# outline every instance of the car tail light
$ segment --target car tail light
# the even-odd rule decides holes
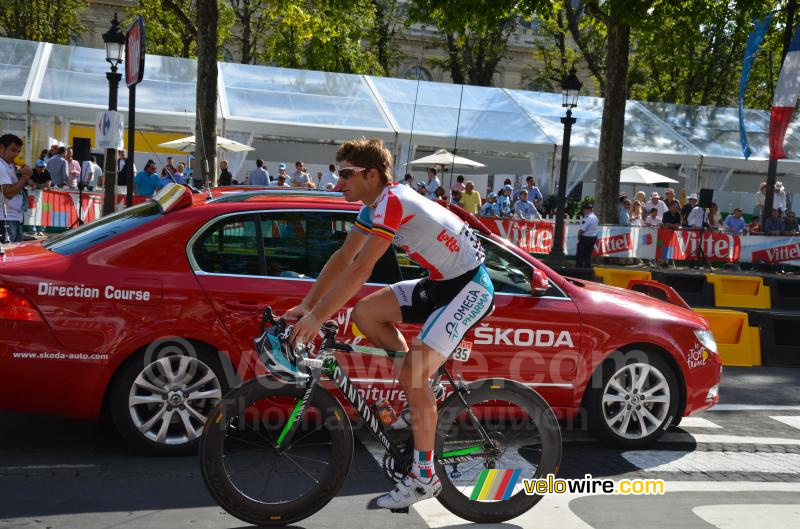
[[[42,321],[42,317],[32,303],[23,296],[5,288],[0,288],[0,319],[28,321]]]

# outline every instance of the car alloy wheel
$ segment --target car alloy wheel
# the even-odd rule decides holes
[[[651,364],[638,362],[625,365],[612,375],[604,386],[602,396],[602,413],[607,426],[615,435],[625,439],[642,439],[650,436],[662,428],[669,413],[672,396],[667,378],[659,369]]]
[[[155,443],[166,445],[179,445],[195,441],[201,434],[208,414],[212,408],[222,398],[222,390],[220,382],[213,370],[201,360],[191,356],[173,355],[157,359],[142,369],[131,385],[128,400],[129,413],[134,426],[146,438]]]

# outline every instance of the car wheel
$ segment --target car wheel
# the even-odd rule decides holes
[[[191,453],[196,449],[206,418],[228,388],[224,381],[223,372],[218,358],[207,350],[199,348],[184,339],[170,339],[150,346],[147,350],[136,354],[123,365],[115,381],[110,394],[110,408],[113,421],[122,438],[133,446],[158,455],[178,455]]]
[[[586,403],[590,428],[602,440],[613,446],[629,448],[644,447],[656,441],[672,424],[675,419],[679,398],[677,377],[672,367],[658,355],[642,351],[630,351],[607,359],[602,366],[602,381],[600,385],[589,390]]]

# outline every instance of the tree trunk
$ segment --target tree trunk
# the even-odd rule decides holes
[[[215,185],[216,175],[216,152],[217,86],[218,72],[217,61],[219,9],[216,0],[197,0],[197,73],[196,96],[196,143],[195,147],[196,163],[195,171],[199,171],[204,185]]]
[[[613,15],[608,18],[608,42],[606,87],[600,138],[597,181],[595,195],[595,210],[601,223],[617,224],[618,220],[618,199],[624,131],[630,37],[630,26]]]

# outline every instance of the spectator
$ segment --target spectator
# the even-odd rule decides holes
[[[451,190],[451,204],[456,205],[460,207],[462,207],[462,201],[461,203],[462,196],[462,192],[461,192],[457,190],[453,190],[452,192]]]
[[[311,188],[312,184],[310,176],[306,171],[304,165],[302,161],[297,161],[295,164],[295,171],[292,175],[290,181],[291,187],[302,188]]]
[[[780,212],[777,208],[773,208],[771,216],[767,218],[764,224],[764,234],[767,235],[774,236],[781,235],[785,230],[785,226],[784,219],[780,216]]]
[[[777,209],[782,213],[786,212],[787,206],[787,196],[783,186],[782,182],[779,181],[775,183],[774,190],[773,207]]]
[[[754,214],[759,217],[763,216],[763,213],[766,197],[767,182],[761,182],[759,189],[755,194],[755,205]]]
[[[264,161],[260,158],[256,160],[256,168],[250,172],[248,181],[248,185],[257,186],[268,186],[270,183],[270,177],[269,173],[264,165]]]
[[[687,204],[683,206],[681,213],[682,219],[682,224],[685,228],[689,226],[688,218],[690,214],[697,205],[697,194],[690,194]]]
[[[642,204],[639,200],[634,200],[631,207],[630,220],[630,226],[640,227],[643,225],[642,210]]]
[[[404,179],[403,184],[409,187],[413,187],[413,182],[414,178],[412,174],[410,173],[406,173]]]
[[[152,197],[156,189],[159,185],[159,177],[155,174],[157,170],[155,163],[152,159],[147,161],[144,169],[137,174],[134,180],[135,193],[139,196],[146,197]]]
[[[67,163],[68,178],[69,186],[76,189],[81,176],[81,166],[79,162],[73,158],[73,150],[67,147],[65,155],[65,160]]]
[[[659,192],[655,191],[651,195],[651,199],[646,205],[646,209],[650,209],[654,207],[658,209],[658,217],[659,219],[663,217],[663,215],[668,209],[665,203],[660,200]]]
[[[466,190],[466,186],[464,182],[464,176],[462,175],[458,175],[456,179],[456,181],[451,187],[451,191],[456,190],[463,192]]]
[[[131,170],[133,174],[136,174],[136,169],[134,161],[128,159],[127,154],[125,150],[120,149],[118,152],[118,158],[117,162],[118,168],[118,182],[127,182],[127,177],[126,177],[129,165],[128,164],[130,163]]]
[[[436,169],[431,167],[427,169],[428,180],[426,184],[426,195],[430,197],[433,195],[437,187],[441,185],[439,178],[437,177],[437,173]]]
[[[44,158],[40,158],[45,162],[45,164],[52,158],[58,155],[58,151],[59,147],[57,144],[53,144],[52,146],[51,144],[49,151],[46,151],[46,154]]]
[[[500,217],[500,211],[499,207],[497,203],[497,194],[493,192],[489,192],[486,203],[481,207],[480,214],[487,217]]]
[[[698,229],[702,229],[703,227],[708,225],[707,213],[705,209],[701,207],[697,206],[692,209],[687,218],[687,223],[689,228]]]
[[[232,173],[229,171],[228,164],[227,160],[220,160],[219,166],[220,172],[218,178],[218,186],[231,186],[233,179]]]
[[[514,204],[514,215],[515,217],[527,220],[541,220],[541,217],[538,211],[533,204],[534,203],[528,201],[528,193],[527,189],[522,189],[519,194],[519,199]]]
[[[679,229],[681,226],[681,220],[680,207],[678,201],[673,201],[669,210],[663,214],[662,219],[662,223],[663,227],[673,229]]]
[[[646,216],[643,222],[645,226],[650,227],[657,227],[661,226],[662,222],[662,218],[658,216],[658,208],[652,207],[649,212],[648,216]]]
[[[417,185],[417,192],[423,196],[427,197],[428,193],[427,192],[427,187],[425,183],[420,181]]]
[[[726,232],[731,234],[742,235],[745,229],[745,222],[742,216],[742,209],[737,207],[734,211],[734,214],[727,216],[724,222],[724,228]]]
[[[758,216],[754,216],[752,221],[748,226],[748,230],[747,230],[749,234],[762,234],[762,227],[760,222],[760,218]]]
[[[64,157],[66,153],[66,148],[62,146],[57,148],[56,154],[46,162],[46,167],[51,176],[52,180],[51,186],[55,187],[62,187],[68,183],[68,172],[67,163]]]
[[[322,176],[319,181],[319,187],[322,189],[327,189],[327,186],[329,183],[334,185],[331,187],[335,187],[338,183],[338,176],[336,172],[336,167],[334,164],[330,164],[328,169],[330,170]]]
[[[627,198],[627,194],[623,192],[619,195],[618,214],[619,220],[619,224],[623,226],[630,226],[630,222],[629,213],[630,202]]]
[[[179,162],[174,172],[170,175],[170,173],[166,173],[168,174],[159,178],[158,184],[156,189],[159,190],[165,186],[170,183],[175,183],[180,185],[184,185],[187,183],[187,179],[184,173],[185,169],[185,165],[183,162]]]
[[[675,192],[673,188],[667,188],[665,191],[665,195],[664,202],[668,209],[671,209],[672,203],[678,204],[680,211],[680,205],[679,201],[675,197]]]
[[[537,187],[533,176],[527,176],[526,179],[526,185],[516,190],[513,196],[514,201],[518,200],[519,195],[522,190],[527,190],[529,198],[534,204],[538,208],[543,198],[542,194],[538,187]]]
[[[784,235],[789,236],[793,236],[798,235],[798,221],[796,217],[795,212],[791,211],[786,211],[786,217],[784,223]]]
[[[708,224],[709,229],[714,230],[722,230],[722,218],[717,204],[713,202],[707,216]]]
[[[169,156],[166,161],[167,163],[162,169],[161,173],[161,177],[164,177],[171,173],[175,173],[175,166],[173,162],[173,157]]]
[[[474,190],[474,181],[467,181],[465,185],[465,190],[462,195],[461,200],[463,209],[473,214],[477,214],[480,208],[482,201],[479,192]]]
[[[579,268],[591,268],[591,257],[597,237],[598,224],[598,220],[594,213],[592,204],[585,204],[583,208],[583,218],[578,233],[578,241],[576,255],[576,266]]]
[[[50,186],[51,176],[49,172],[46,168],[46,163],[42,160],[37,160],[31,179],[32,187],[36,189],[45,189]]]
[[[510,196],[513,191],[513,187],[509,184],[504,184],[503,188],[501,188],[497,199],[498,208],[499,208],[501,216],[507,217],[511,215],[511,201]]]
[[[289,176],[286,172],[287,167],[285,163],[280,163],[279,166],[279,176],[283,174],[286,178],[287,182],[289,181]]]
[[[448,203],[448,199],[447,194],[445,190],[442,186],[440,186],[435,190],[434,194],[434,198],[438,200],[441,200]]]
[[[645,193],[642,191],[637,191],[634,197],[634,200],[638,200],[641,203],[644,208],[646,201]],[[649,210],[646,210],[646,213],[649,213]]]
[[[92,155],[89,160],[84,163],[80,180],[89,190],[93,190],[95,187],[99,187],[103,179],[103,171],[97,163],[96,156]],[[127,182],[125,182],[126,186]]]
[[[288,188],[292,186],[287,182],[288,178],[286,174],[284,173],[286,172],[282,173],[279,172],[278,176],[277,181],[273,182],[271,185],[275,187],[286,187]]]
[[[18,178],[15,160],[19,155],[23,144],[22,139],[12,134],[5,134],[0,137],[0,219],[3,223],[0,227],[0,241],[9,242],[23,242],[22,228],[23,214],[26,198],[25,187],[32,176],[32,169],[26,165],[19,169],[20,177]],[[7,235],[8,240],[4,240]]]

